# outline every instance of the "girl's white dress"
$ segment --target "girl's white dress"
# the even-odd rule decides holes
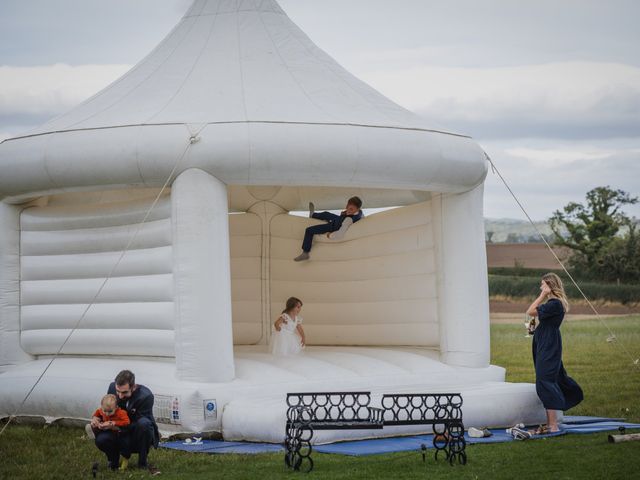
[[[302,323],[302,317],[296,316],[293,320],[286,312],[281,315],[286,321],[286,323],[282,322],[280,331],[275,331],[272,336],[271,351],[272,355],[294,355],[300,353],[302,349],[301,338],[297,331],[297,326]]]

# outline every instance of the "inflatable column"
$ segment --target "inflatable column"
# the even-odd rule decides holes
[[[434,233],[438,266],[438,308],[440,323],[440,342],[441,360],[450,365],[469,367],[488,367],[490,360],[490,330],[486,252],[483,213],[483,184],[470,191],[459,194],[442,194],[434,198],[433,205]]]
[[[19,220],[22,207],[11,205],[0,201],[0,373],[4,371],[13,365],[28,361],[34,358],[22,350],[20,343],[20,254],[19,247],[20,239]]]
[[[204,382],[226,382],[235,378],[233,350],[227,189],[225,185],[214,177],[199,169],[189,169],[180,174],[172,186],[172,208],[174,263],[176,356],[177,374],[181,380]]]

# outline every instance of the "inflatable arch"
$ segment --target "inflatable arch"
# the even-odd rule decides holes
[[[0,415],[13,414],[87,418],[116,372],[127,367],[156,394],[156,415],[164,432],[218,431],[227,439],[283,441],[286,391],[363,389],[378,394],[413,391],[462,391],[466,424],[498,425],[540,421],[545,417],[533,385],[504,383],[504,369],[489,364],[489,318],[482,199],[487,163],[483,151],[470,137],[427,129],[422,120],[356,79],[311,42],[272,0],[196,0],[176,27],[159,46],[122,78],[68,113],[29,133],[2,142],[0,153]],[[314,201],[320,209],[338,209],[354,193],[362,197],[366,207],[398,206],[355,223],[341,242],[316,237],[311,261],[295,263],[304,230],[313,220],[288,214]],[[289,296],[303,298],[308,346],[301,356],[276,358],[267,353],[272,324]],[[316,441],[374,434],[342,431],[317,436]],[[20,404],[53,356],[59,354],[24,405]]]

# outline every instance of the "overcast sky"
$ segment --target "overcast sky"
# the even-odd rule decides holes
[[[282,7],[310,38],[350,71],[403,106],[429,119],[433,127],[471,134],[490,155],[534,219],[543,220],[570,201],[582,201],[587,190],[605,184],[640,196],[640,27],[640,1],[541,0],[523,1],[503,0],[279,0]],[[119,77],[152,49],[180,19],[191,0],[0,0],[0,140],[31,128],[67,110]],[[485,189],[485,217],[525,218],[495,175],[489,173]],[[640,205],[626,211],[640,218]]]

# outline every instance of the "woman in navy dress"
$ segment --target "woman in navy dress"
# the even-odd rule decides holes
[[[560,277],[553,273],[547,273],[541,279],[540,294],[527,310],[527,315],[538,318],[538,325],[534,333],[532,350],[536,376],[536,391],[546,410],[547,420],[547,426],[542,426],[533,433],[539,434],[555,432],[559,431],[556,410],[565,411],[579,404],[583,398],[583,393],[580,387],[572,378],[567,375],[562,362],[562,343],[560,327],[565,314],[569,309],[568,303]]]

